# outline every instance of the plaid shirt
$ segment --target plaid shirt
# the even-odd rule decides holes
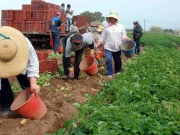
[[[38,58],[33,46],[32,45],[28,38],[26,38],[26,40],[28,43],[29,51],[29,55],[28,64],[26,70],[21,74],[27,74],[28,77],[35,77],[39,78],[39,63]],[[1,77],[0,79],[0,91],[1,89]]]

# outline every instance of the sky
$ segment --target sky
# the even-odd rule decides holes
[[[88,11],[93,13],[98,11],[102,13],[104,17],[108,16],[110,11],[114,9],[118,12],[118,14],[121,19],[120,23],[124,25],[126,29],[132,29],[133,27],[133,21],[137,20],[144,30],[147,31],[153,26],[158,27],[165,29],[180,30],[180,0],[68,0],[62,1],[64,0],[45,0],[43,1],[48,2],[60,5],[64,3],[66,7],[69,3],[74,10],[74,15],[78,15],[84,11]],[[22,9],[22,4],[30,4],[32,0],[1,0],[0,5],[0,10],[17,9]],[[107,22],[103,22],[104,25],[107,25]],[[0,19],[1,17],[1,11],[0,13]]]

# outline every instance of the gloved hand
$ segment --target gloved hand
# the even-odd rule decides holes
[[[38,95],[38,94],[40,91],[40,87],[41,86],[37,85],[37,78],[35,77],[30,77],[30,81],[31,91],[34,92],[34,90],[37,95]]]
[[[72,78],[74,77],[74,69],[73,68],[69,68],[69,77]]]
[[[90,52],[90,57],[93,59],[95,59],[94,50],[95,49],[91,49]]]

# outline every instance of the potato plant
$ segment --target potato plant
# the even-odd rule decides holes
[[[77,117],[72,117],[72,120],[66,122],[64,128],[59,129],[55,134],[62,135],[87,135],[85,134],[94,135],[121,135],[119,134],[128,135],[180,135],[180,116],[179,118],[180,110],[180,82],[179,84],[180,76],[180,51],[176,49],[179,44],[179,39],[171,35],[163,34],[143,34],[142,42],[146,47],[145,51],[141,52],[140,56],[133,60],[128,60],[124,67],[124,72],[111,81],[104,83],[103,91],[93,97],[83,105],[77,105],[79,112]]]

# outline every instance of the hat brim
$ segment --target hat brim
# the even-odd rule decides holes
[[[28,64],[29,51],[28,42],[26,40],[25,36],[18,30],[14,28],[7,26],[3,26],[1,27],[0,28],[0,33],[6,36],[9,36],[11,40],[15,43],[17,47],[17,51],[15,56],[14,56],[12,60],[5,62],[7,61],[4,61],[0,60],[0,78],[7,78],[16,76],[22,73],[26,68]],[[0,47],[1,45],[1,40],[4,40],[4,38],[0,36]]]
[[[110,18],[111,17],[117,19],[117,21],[120,21],[121,19],[119,16],[115,15],[110,15],[106,17],[106,22],[109,23],[110,23],[109,17]]]

